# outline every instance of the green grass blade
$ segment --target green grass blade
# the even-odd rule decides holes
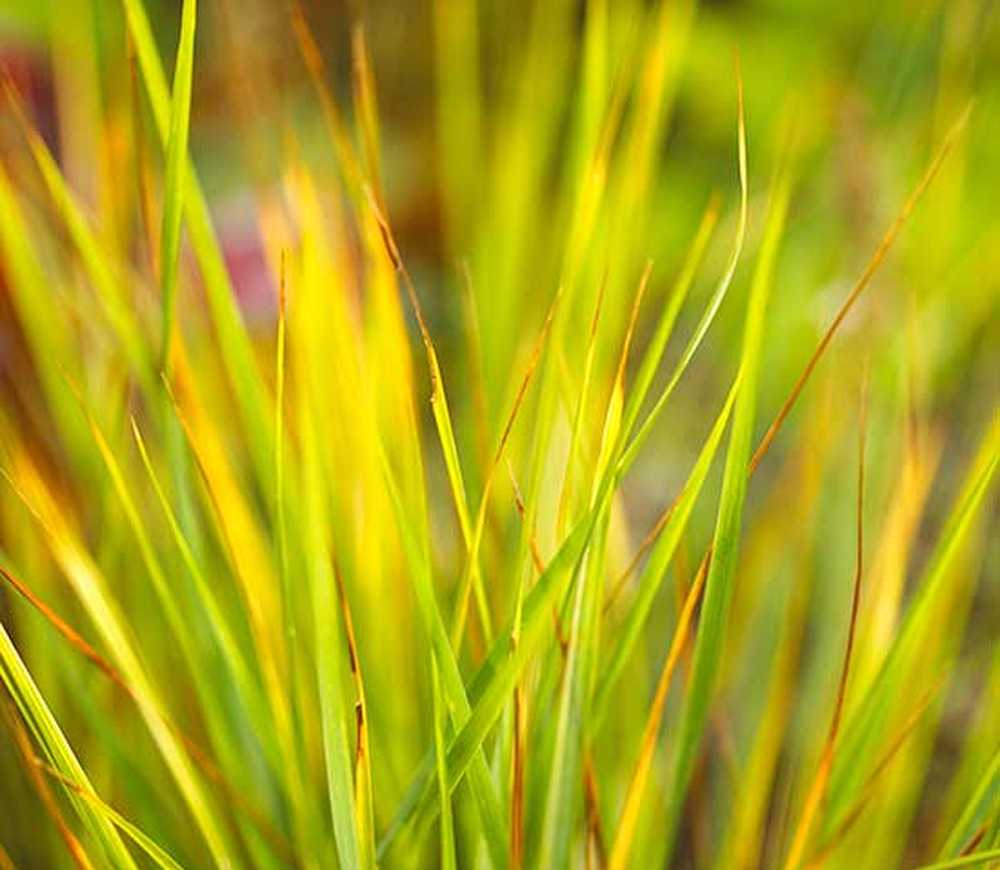
[[[304,398],[300,416],[303,426],[303,488],[305,507],[303,545],[306,555],[314,624],[315,662],[318,695],[322,721],[322,740],[329,805],[340,866],[346,870],[361,868],[363,851],[359,838],[352,771],[347,732],[348,714],[341,677],[340,653],[344,648],[340,630],[333,569],[323,463],[319,456],[311,413]]]
[[[965,856],[921,866],[916,870],[949,870],[953,868],[969,867],[996,861],[1000,859],[1000,849],[992,849],[970,854]]]
[[[749,298],[740,367],[741,379],[735,407],[712,549],[713,555],[707,578],[698,626],[689,681],[681,708],[676,750],[667,779],[667,816],[665,822],[664,839],[668,856],[672,853],[682,808],[707,718],[725,638],[725,630],[738,556],[747,483],[747,468],[752,441],[765,314],[779,242],[783,231],[790,190],[790,179],[784,173],[776,183],[769,217],[759,255]]]
[[[162,330],[160,364],[161,370],[169,372],[171,346],[175,316],[179,256],[180,252],[182,212],[188,160],[188,146],[197,8],[197,0],[183,0],[180,35],[176,57],[167,149],[160,260],[162,308]]]
[[[929,561],[915,597],[880,669],[850,716],[845,720],[841,748],[830,778],[829,793],[829,815],[834,818],[850,799],[864,774],[865,757],[876,751],[888,723],[892,700],[902,689],[903,682],[916,666],[916,658],[926,638],[934,636],[936,628],[936,614],[950,598],[954,581],[951,570],[989,493],[1000,458],[1000,414],[996,414],[984,437]]]
[[[223,609],[188,542],[155,470],[145,442],[133,418],[132,431],[144,467],[184,565],[193,583],[197,599],[204,611],[209,626],[242,701],[252,713],[262,743],[272,765],[280,765],[275,747],[267,705],[250,664],[224,614]],[[155,587],[183,648],[193,650],[194,646],[166,582],[163,570],[149,543],[148,536],[113,454],[98,433],[102,450],[113,482],[136,536]],[[191,666],[197,669],[197,662],[192,651],[190,657]]]
[[[523,615],[517,613],[515,617],[526,621],[531,610],[532,626],[517,629],[537,642],[547,613],[562,590],[561,582],[571,565],[575,565],[592,534],[600,511],[616,480],[628,467],[638,453],[638,437],[607,470],[594,500],[596,507],[577,524],[525,600]],[[465,757],[481,741],[501,711],[491,706],[500,697],[494,693],[509,680],[511,691],[526,660],[525,649],[531,645],[520,638],[508,658],[506,650],[510,645],[510,634],[501,636],[473,684],[486,686],[482,699],[473,694],[476,705],[472,719],[449,746],[449,773],[457,783],[468,761]],[[684,353],[668,388],[672,389],[695,353],[724,297],[735,271],[735,262],[741,252],[745,230],[746,191],[745,146],[741,112],[740,130],[741,221],[734,250],[725,274]],[[426,806],[427,771],[425,767],[398,811],[389,833],[383,840],[383,850],[400,827],[412,818],[419,804]]]
[[[136,868],[135,864],[107,816],[80,798],[79,794],[93,794],[93,788],[77,757],[11,640],[6,628],[0,623],[0,677],[50,764],[77,787],[69,794],[78,814],[103,848],[108,860],[121,867]]]
[[[76,793],[85,801],[92,804],[145,853],[157,866],[166,870],[182,870],[181,865],[177,863],[167,851],[137,826],[102,800],[94,793],[83,789],[70,779],[65,777],[56,770],[46,766],[47,772]]]
[[[450,787],[454,789],[481,748],[482,743],[510,698],[514,685],[549,625],[552,604],[564,589],[563,581],[577,562],[593,529],[593,524],[586,518],[577,524],[524,600],[521,638],[515,646],[510,640],[511,624],[499,635],[489,656],[477,673],[469,688],[469,696],[473,706],[466,722],[449,742],[447,763]],[[432,759],[422,765],[399,807],[390,826],[380,844],[380,854],[384,854],[401,830],[419,816],[418,828],[433,818],[437,807],[427,807],[433,764]]]
[[[436,660],[432,658],[432,683],[434,703],[433,711],[434,717],[434,740],[436,767],[440,804],[441,870],[455,870],[454,826],[451,808],[451,795],[448,785],[447,766],[444,736],[444,729],[447,718],[441,692],[439,672]]]
[[[77,465],[85,470],[89,467],[89,457],[80,446],[87,442],[81,421],[63,381],[63,370],[80,371],[83,367],[79,352],[73,341],[72,327],[64,304],[57,304],[56,289],[43,270],[39,255],[35,248],[6,170],[0,165],[0,251],[3,255],[8,290],[15,311],[35,360],[44,396],[54,418],[58,434]]]
[[[604,568],[608,514],[606,509],[597,523],[596,542],[589,549],[574,591],[568,652],[561,676],[554,745],[548,765],[550,770],[542,827],[542,837],[538,859],[539,866],[554,867],[568,866],[571,861],[572,842],[581,808],[578,793],[582,777],[583,737],[589,709],[590,673],[595,637],[592,629],[601,598],[602,587],[600,581]]]
[[[22,457],[16,468],[16,477],[4,472],[15,491],[32,513],[44,533],[53,558],[72,586],[124,678],[132,690],[144,722],[176,784],[216,864],[225,868],[231,863],[229,842],[218,809],[210,799],[185,750],[164,714],[164,706],[137,651],[137,644],[115,599],[111,596],[105,577],[79,540],[66,517],[41,478],[26,457]]]
[[[992,816],[1000,812],[1000,749],[998,749],[975,788],[960,816],[956,821],[938,856],[942,860],[953,858],[974,835],[979,827]]]
[[[256,365],[252,348],[235,300],[233,288],[211,220],[207,203],[193,166],[189,164],[183,175],[184,215],[190,241],[202,273],[213,322],[218,332],[219,347],[228,378],[236,396],[256,471],[266,491],[273,490],[273,448],[264,390]],[[170,140],[171,108],[170,93],[143,0],[121,0],[130,36],[134,45],[139,66],[147,91],[156,129],[165,151]]]
[[[637,417],[647,396],[657,369],[661,361],[678,315],[687,297],[703,258],[719,215],[719,201],[717,196],[712,196],[678,276],[669,294],[667,303],[662,312],[651,340],[646,350],[627,400],[623,414],[622,431],[627,435],[631,433]],[[745,189],[741,197],[741,203],[746,201]],[[738,234],[738,245],[742,245],[742,240]],[[744,178],[745,172],[739,177]]]
[[[723,407],[679,496],[669,520],[657,539],[638,584],[639,591],[626,619],[623,629],[619,631],[607,656],[607,663],[602,669],[602,677],[596,692],[591,727],[593,735],[597,733],[610,709],[617,682],[640,636],[668,567],[675,554],[715,457],[739,390],[739,379],[732,387]]]
[[[396,515],[400,534],[412,577],[414,591],[442,678],[445,695],[451,711],[453,727],[457,730],[465,725],[471,712],[470,703],[434,592],[427,550],[416,541],[388,460],[379,444],[379,450],[387,486]],[[498,870],[506,864],[506,842],[498,802],[482,749],[477,747],[475,754],[470,782],[477,804],[491,858]]]
[[[474,534],[469,511],[467,494],[443,377],[434,343],[424,317],[423,311],[411,276],[401,257],[388,222],[375,200],[374,195],[369,194],[369,202],[376,216],[389,257],[403,284],[417,320],[430,378],[432,413],[442,452],[463,543],[467,553],[467,569],[471,586],[475,591],[486,644],[492,644],[491,620],[482,583],[478,553],[479,524]]]
[[[629,465],[643,445],[671,395],[703,341],[729,290],[742,252],[746,234],[748,206],[747,155],[742,84],[738,81],[738,166],[740,189],[739,218],[733,247],[725,269],[693,333],[689,339],[670,378],[653,407],[639,426],[623,455],[622,467]],[[628,426],[622,430],[624,437],[629,437],[654,369],[651,359],[641,370],[640,391],[624,416]],[[694,244],[688,264],[678,283],[678,292],[690,284],[700,253],[699,247],[705,245],[710,227],[703,225]],[[653,344],[660,356],[674,318],[685,293],[676,292],[677,301],[667,309]]]
[[[7,85],[8,99],[12,104],[15,118],[21,127],[51,197],[80,255],[81,262],[111,325],[117,336],[136,375],[147,392],[153,393],[155,381],[152,375],[152,363],[139,323],[124,297],[119,279],[113,274],[109,252],[101,244],[44,140],[26,118],[18,96]]]

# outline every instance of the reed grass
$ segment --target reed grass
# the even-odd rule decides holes
[[[775,33],[743,34],[728,13],[681,2],[535,0],[509,12],[478,0],[429,0],[415,12],[433,44],[406,60],[430,87],[422,164],[408,165],[387,22],[377,4],[351,4],[337,54],[320,4],[278,3],[268,13],[296,87],[293,98],[250,61],[253,44],[205,38],[241,10],[184,0],[168,14],[148,0],[73,0],[81,83],[106,82],[78,106],[57,87],[55,119],[61,130],[95,131],[94,142],[52,140],[33,93],[4,72],[0,145],[0,325],[9,347],[0,384],[0,707],[0,867],[850,867],[962,867],[1000,864],[1000,682],[996,481],[999,457],[997,221],[985,188],[995,181],[999,78],[963,74],[962,51],[985,61],[998,35],[984,2],[933,3],[908,26],[913,52],[886,59],[906,97],[938,96],[930,110],[901,102],[861,130],[834,126],[834,61],[826,56],[775,86],[793,49]],[[269,296],[263,316],[250,313],[215,206],[216,167],[198,131],[205,71],[228,74],[246,112],[225,137],[225,160],[241,165],[256,145],[264,163],[245,183]],[[422,245],[407,215],[409,172],[432,178],[434,244]],[[871,136],[872,165],[836,167],[839,138]],[[59,9],[14,3],[25,29],[58,32]],[[246,128],[253,87],[281,108],[265,133]],[[92,160],[97,196],[77,176],[89,145],[118,156],[118,166]],[[840,183],[866,202],[866,219],[828,194]],[[844,32],[880,38],[879,24],[858,11]],[[711,138],[714,160],[698,161],[697,135]]]

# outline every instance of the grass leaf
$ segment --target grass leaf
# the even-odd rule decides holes
[[[174,72],[173,91],[170,114],[170,126],[166,156],[166,169],[160,259],[162,307],[161,369],[169,372],[171,346],[175,316],[178,272],[178,259],[180,251],[182,211],[188,159],[188,146],[197,8],[197,0],[183,0],[181,26]]]

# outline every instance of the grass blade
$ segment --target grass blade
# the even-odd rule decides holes
[[[855,570],[848,634],[841,672],[838,684],[835,704],[828,734],[821,753],[819,767],[804,801],[802,813],[795,831],[785,864],[786,870],[793,870],[799,866],[806,849],[814,818],[825,796],[842,718],[849,674],[857,627],[862,578],[864,574],[864,513],[865,451],[867,400],[867,369],[863,380],[859,429],[859,452],[856,512],[857,516]]]
[[[727,617],[738,556],[747,480],[746,468],[750,455],[756,404],[756,396],[765,313],[778,247],[783,230],[790,192],[790,179],[786,171],[782,171],[775,186],[771,208],[751,289],[747,312],[740,366],[741,379],[735,407],[709,568],[697,633],[689,682],[682,704],[676,752],[667,779],[667,816],[664,835],[667,855],[672,853],[682,806],[690,781],[696,754],[703,733],[724,643]]]
[[[19,457],[13,475],[6,474],[15,491],[35,517],[45,534],[52,556],[70,583],[102,638],[123,677],[132,688],[143,719],[178,787],[215,862],[222,867],[231,863],[229,845],[217,809],[209,799],[180,742],[165,720],[162,701],[156,692],[136,651],[136,645],[98,567],[89,556],[73,532],[71,523],[63,514],[42,479],[26,457]]]
[[[218,334],[219,348],[229,381],[236,396],[255,469],[267,492],[272,490],[273,456],[264,392],[249,339],[236,304],[234,291],[210,217],[207,204],[193,165],[188,164],[182,180],[184,216],[190,242],[201,270],[212,319]],[[147,92],[155,126],[165,151],[169,147],[172,112],[170,93],[143,0],[121,0],[129,33]]]
[[[346,870],[361,868],[364,853],[361,843],[346,725],[348,714],[345,707],[337,652],[343,648],[335,599],[336,582],[331,564],[332,556],[328,535],[325,484],[322,474],[323,464],[319,457],[311,414],[303,398],[299,416],[303,424],[303,489],[305,501],[305,527],[303,534],[313,613],[317,689],[322,718],[322,738],[327,784],[327,794],[340,866]]]
[[[639,592],[626,620],[624,628],[620,631],[608,656],[602,679],[597,690],[594,706],[593,730],[596,735],[610,708],[616,684],[639,638],[667,569],[677,550],[720,444],[738,394],[740,380],[736,379],[684,487],[677,498],[675,507],[657,539],[646,567],[639,581]]]
[[[660,726],[673,673],[682,651],[688,640],[694,609],[700,599],[711,561],[710,556],[699,569],[685,599],[665,662],[663,666],[643,735],[641,750],[626,796],[609,863],[610,870],[618,870],[627,866],[644,789],[653,756],[655,742]]]
[[[457,731],[465,726],[471,713],[471,706],[435,596],[426,549],[415,540],[389,462],[380,445],[380,451],[385,478],[392,502],[413,580],[413,587],[438,666],[442,671],[443,688],[451,712],[453,728]],[[490,774],[481,747],[476,747],[462,768],[463,774],[469,761],[473,763],[470,785],[475,797],[491,859],[498,870],[506,864],[506,836],[503,831],[500,811]],[[384,840],[378,851],[380,856],[389,844]],[[453,777],[452,784],[457,783],[457,779]]]
[[[0,623],[0,678],[14,701],[33,736],[52,765],[84,791],[93,794],[93,788],[77,757],[11,640],[6,628]],[[77,798],[77,792],[72,792],[71,797],[78,814],[102,848],[107,859],[116,866],[135,868],[135,863],[109,820],[92,806]]]
[[[163,310],[160,367],[169,373],[171,347],[175,316],[179,255],[180,251],[182,211],[188,159],[188,146],[197,8],[197,0],[183,0],[181,26],[175,65],[167,150],[160,260],[161,276],[161,293]]]
[[[172,858],[170,854],[139,828],[103,801],[95,794],[82,788],[72,780],[43,762],[35,760],[48,774],[80,796],[84,801],[94,804],[102,814],[109,819],[153,861],[156,866],[168,870],[182,870],[181,866]]]
[[[992,849],[970,854],[965,856],[934,863],[917,868],[917,870],[949,870],[953,868],[976,866],[990,862],[1000,860],[1000,849]]]
[[[451,809],[451,796],[448,783],[444,737],[444,727],[446,719],[440,685],[440,680],[436,660],[432,659],[432,682],[434,701],[434,739],[436,766],[440,804],[441,870],[455,870],[454,828]]]

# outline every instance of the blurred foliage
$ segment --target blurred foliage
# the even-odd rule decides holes
[[[184,170],[184,87],[170,87],[185,0],[1,0],[0,26],[0,462],[6,497],[0,501],[0,675],[4,688],[0,766],[0,867],[155,866],[372,866],[379,866],[911,867],[1000,849],[1000,549],[995,472],[1000,450],[1000,18],[993,0],[702,0],[204,0],[197,6],[188,170]],[[743,491],[746,465],[776,415],[780,427]],[[814,370],[805,368],[838,311],[846,315]],[[176,304],[164,292],[164,264],[179,264]],[[171,243],[171,206],[183,211],[180,252]],[[740,125],[744,116],[748,177],[740,190]],[[884,250],[879,245],[904,208],[905,223]],[[911,215],[903,206],[936,167]],[[841,307],[873,263],[856,304]]]

